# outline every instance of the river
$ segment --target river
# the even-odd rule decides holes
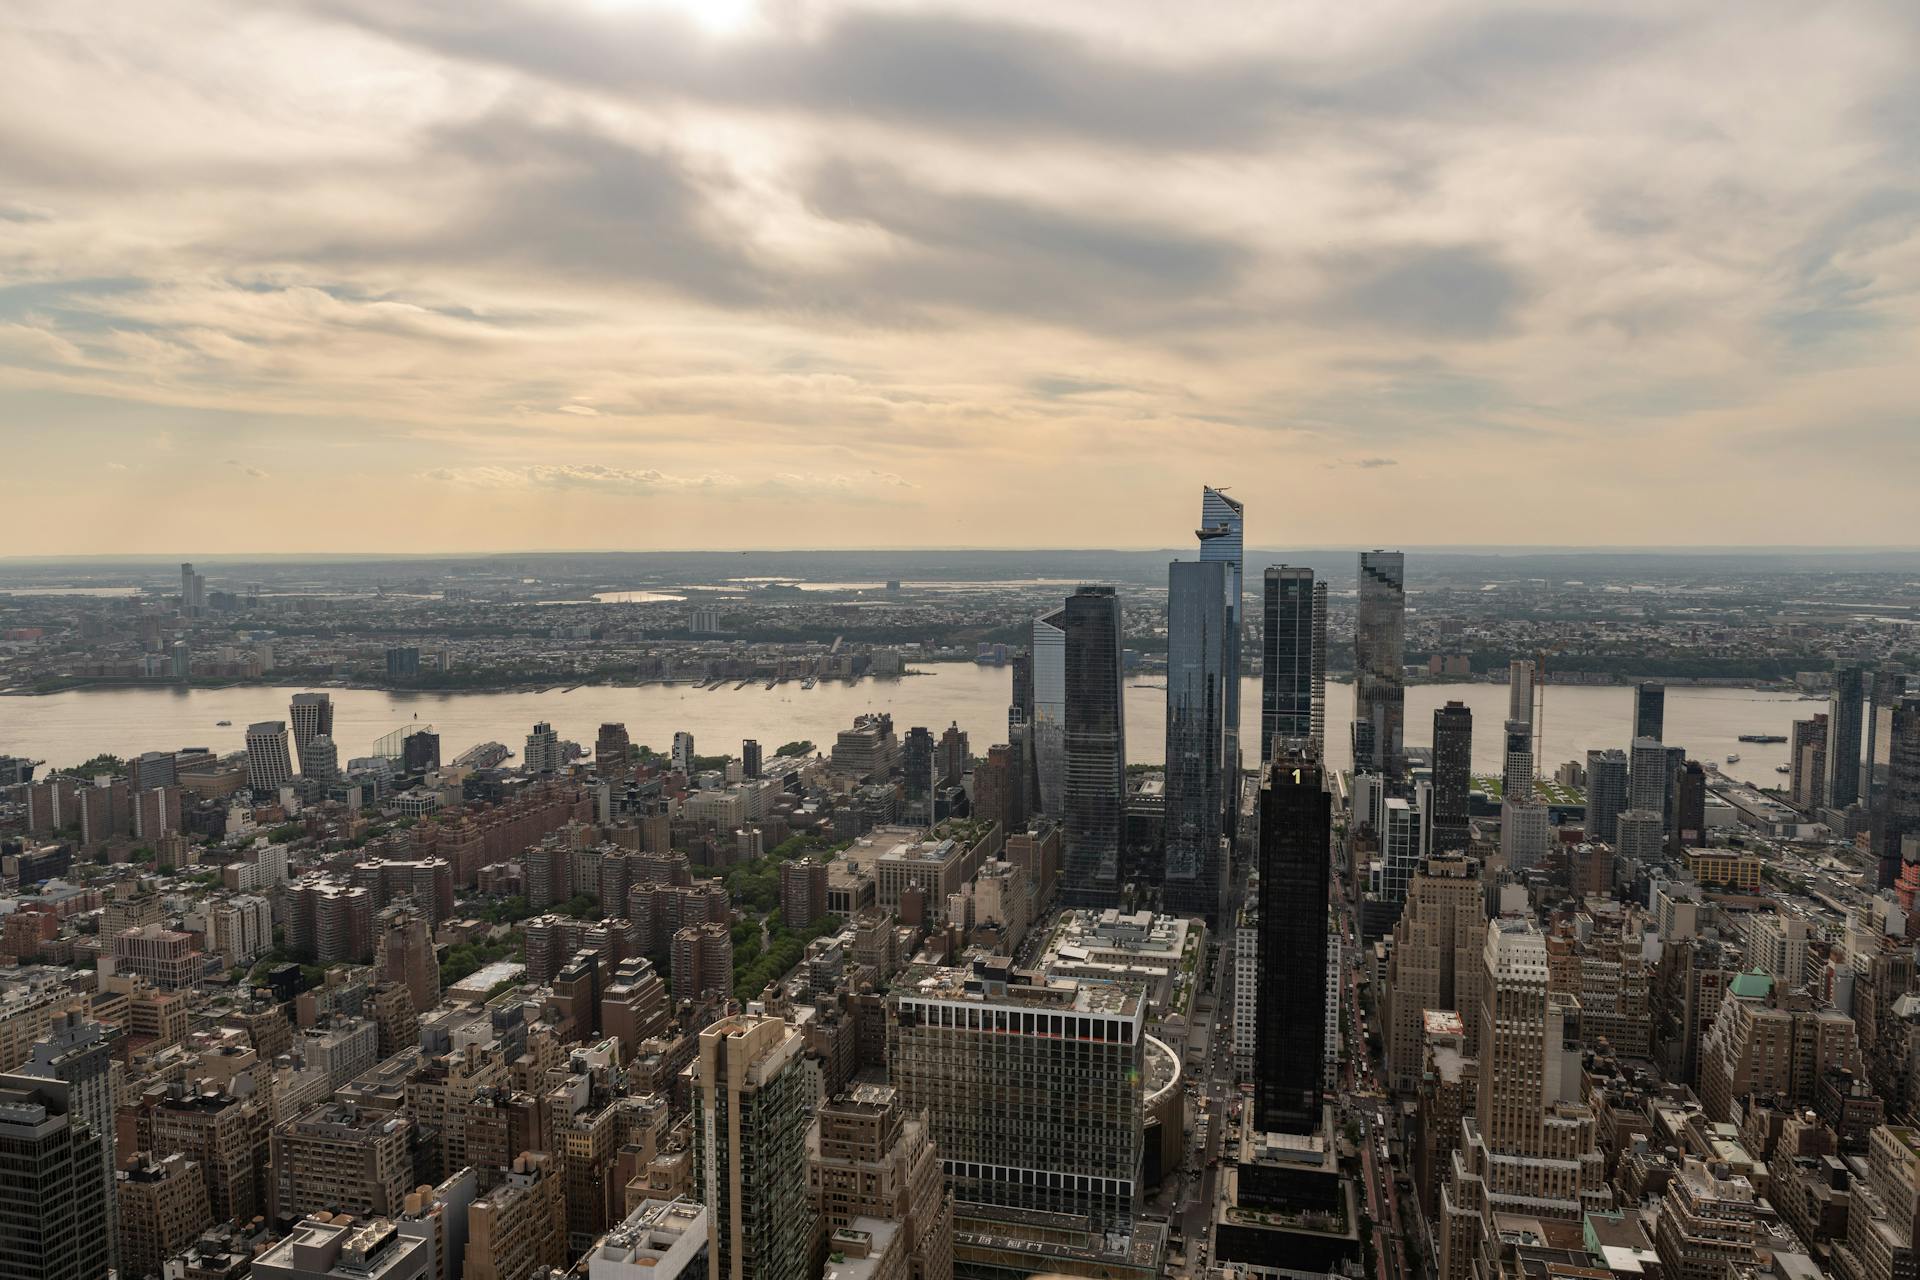
[[[975,753],[1004,738],[1011,669],[935,663],[922,675],[802,688],[796,683],[697,690],[683,685],[534,692],[405,693],[334,688],[335,734],[342,760],[368,753],[375,739],[416,719],[439,730],[445,759],[480,741],[500,741],[518,753],[534,721],[550,721],[562,736],[590,745],[602,720],[624,720],[634,741],[664,751],[677,730],[690,730],[704,754],[738,754],[740,739],[754,736],[769,751],[790,740],[809,739],[824,747],[862,711],[891,711],[898,733],[919,724],[938,732],[953,721],[969,734]],[[119,688],[0,698],[0,751],[67,767],[105,751],[122,756],[194,745],[225,752],[240,749],[248,722],[287,718],[291,687],[250,686],[224,689]],[[1825,709],[1824,704],[1781,693],[1739,689],[1675,687],[1667,694],[1666,739],[1733,776],[1770,786],[1781,782],[1774,768],[1788,759],[1785,744],[1739,744],[1739,733],[1789,734],[1791,721]],[[1593,748],[1627,746],[1631,695],[1628,687],[1549,686],[1543,720],[1542,755],[1548,770]],[[1451,698],[1463,701],[1475,712],[1475,769],[1498,772],[1508,692],[1503,684],[1414,685],[1407,692],[1408,742],[1430,743],[1432,709]],[[1125,690],[1129,761],[1157,764],[1164,757],[1164,688],[1142,682]],[[1351,714],[1352,685],[1329,686],[1329,754],[1337,768],[1348,765],[1345,728]],[[1259,681],[1248,679],[1243,690],[1243,709],[1257,724]],[[1743,761],[1729,767],[1723,760],[1736,751]]]

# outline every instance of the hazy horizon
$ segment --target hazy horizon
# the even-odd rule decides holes
[[[1912,538],[1920,392],[1920,6],[1881,0],[1834,8],[1772,3],[1686,9],[1644,0],[1529,8],[1484,0],[1308,6],[845,0],[312,0],[112,6],[21,0],[0,36],[0,414],[10,451],[0,482],[14,555],[87,554],[174,544],[199,554],[474,554],[641,545],[980,548],[1185,546],[1203,483],[1232,486],[1261,545],[1722,547],[1780,542],[1873,548]]]

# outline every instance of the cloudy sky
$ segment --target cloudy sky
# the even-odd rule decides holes
[[[1072,0],[843,4],[820,0],[5,0],[0,46],[0,492],[11,554],[729,546],[1169,546],[1188,542],[1202,482],[1232,485],[1258,545],[1920,542],[1920,10],[1912,1],[1562,4],[1271,0],[1243,6]]]

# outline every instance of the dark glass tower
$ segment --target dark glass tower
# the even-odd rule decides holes
[[[1469,828],[1473,723],[1471,709],[1461,702],[1451,701],[1433,712],[1433,783],[1430,850],[1435,853],[1467,850],[1470,838]]]
[[[1886,780],[1877,797],[1871,820],[1871,848],[1878,860],[1878,886],[1884,888],[1920,875],[1913,870],[1913,864],[1920,864],[1920,698],[1907,697],[1891,708],[1887,747],[1888,771]]]
[[[1633,729],[1630,740],[1645,738],[1663,741],[1665,689],[1663,685],[1652,682],[1644,682],[1634,686]]]
[[[71,1087],[63,1081],[18,1075],[0,1076],[0,1218],[6,1225],[0,1240],[0,1274],[27,1280],[101,1280],[110,1273],[104,1144],[82,1118]]]
[[[1867,672],[1862,666],[1836,669],[1829,715],[1826,792],[1827,804],[1838,811],[1861,800],[1861,754],[1867,690]]]
[[[1706,842],[1705,803],[1707,791],[1705,769],[1699,761],[1683,759],[1673,776],[1673,815],[1669,832],[1669,852],[1676,857],[1683,856],[1685,850],[1703,847]]]
[[[1169,570],[1166,734],[1165,907],[1170,913],[1203,915],[1211,924],[1218,920],[1220,906],[1226,693],[1228,662],[1227,564],[1218,561],[1172,562]]]
[[[1064,679],[1064,787],[1065,826],[1063,890],[1068,905],[1104,908],[1119,904],[1121,832],[1125,795],[1125,754],[1121,670],[1121,608],[1113,587],[1087,586],[1079,588],[1059,613],[1046,620],[1062,632]]]
[[[1404,624],[1405,582],[1404,553],[1377,550],[1360,554],[1355,639],[1356,676],[1353,744],[1355,769],[1379,773],[1391,778],[1404,777]]]
[[[1287,755],[1271,762],[1260,793],[1259,906],[1254,1077],[1256,1122],[1263,1131],[1308,1135],[1321,1124],[1330,869],[1331,805],[1319,761],[1303,755]]]
[[[1226,694],[1224,718],[1224,738],[1227,744],[1227,767],[1237,777],[1241,720],[1242,628],[1244,568],[1244,505],[1221,490],[1204,486],[1201,525],[1197,532],[1200,562],[1224,564],[1226,572],[1223,588],[1226,611]]]
[[[1312,736],[1314,685],[1314,644],[1316,628],[1324,635],[1324,618],[1318,617],[1314,575],[1311,569],[1273,565],[1265,570],[1263,600],[1263,653],[1261,738],[1257,748],[1263,761],[1273,752],[1275,739],[1306,740]]]
[[[1586,815],[1586,835],[1590,839],[1612,844],[1617,838],[1618,815],[1628,807],[1629,783],[1629,761],[1624,751],[1612,750],[1589,750],[1586,759],[1588,786],[1588,799]]]

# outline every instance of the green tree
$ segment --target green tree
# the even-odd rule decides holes
[[[788,757],[810,755],[815,750],[815,744],[810,740],[794,740],[781,745],[774,754],[780,757]]]

